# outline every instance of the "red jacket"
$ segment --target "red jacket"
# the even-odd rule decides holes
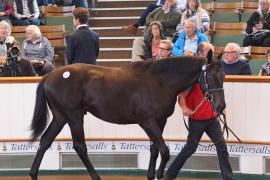
[[[217,116],[216,112],[213,109],[211,104],[212,103],[207,100],[206,100],[194,115],[193,115],[189,117],[195,120],[208,120],[213,118]],[[204,97],[202,91],[201,91],[199,83],[196,83],[193,88],[188,94],[186,98],[187,106],[192,110],[193,110],[199,105],[203,98]]]
[[[6,1],[5,3],[6,7],[6,10],[4,11],[5,15],[9,15],[13,13],[14,11],[13,7],[10,3]]]

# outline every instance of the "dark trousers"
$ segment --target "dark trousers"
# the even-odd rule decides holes
[[[146,21],[147,16],[153,11],[159,7],[162,7],[159,5],[157,5],[153,3],[152,5],[151,3],[143,13],[139,19],[138,18],[137,24],[140,26],[144,26],[144,25]]]
[[[198,146],[200,140],[204,132],[206,132],[206,133],[213,142],[215,144],[219,161],[219,163],[223,179],[224,180],[233,180],[233,175],[231,166],[229,162],[229,156],[227,151],[227,147],[221,130],[221,127],[217,119],[213,119],[205,121],[203,121],[193,120],[189,119],[189,126],[190,130],[188,136],[187,142],[184,147],[170,166],[167,171],[166,174],[167,179],[170,180],[176,178],[177,175],[183,166],[186,161],[196,150]]]
[[[269,47],[270,45],[270,37],[269,35],[265,37],[264,38],[260,43],[253,42],[255,41],[253,40],[252,36],[247,36],[244,38],[243,45],[244,47],[249,46],[254,46]]]
[[[37,68],[35,68],[36,74],[38,74],[38,76],[42,76],[48,73],[54,69],[54,65],[53,64],[49,62],[45,62],[44,66]]]

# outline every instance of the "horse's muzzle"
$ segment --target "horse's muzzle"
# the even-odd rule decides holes
[[[222,114],[224,110],[226,107],[225,103],[224,105],[219,105],[216,107],[216,111],[218,114]]]

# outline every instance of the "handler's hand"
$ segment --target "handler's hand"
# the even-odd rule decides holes
[[[182,114],[185,116],[189,116],[193,115],[193,111],[191,109],[187,108],[182,108]]]

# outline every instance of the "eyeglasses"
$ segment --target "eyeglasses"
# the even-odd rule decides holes
[[[163,51],[167,50],[168,51],[172,49],[168,49],[161,47],[158,48],[161,50],[165,50]]]
[[[228,54],[237,53],[237,51],[224,51],[223,54]]]

